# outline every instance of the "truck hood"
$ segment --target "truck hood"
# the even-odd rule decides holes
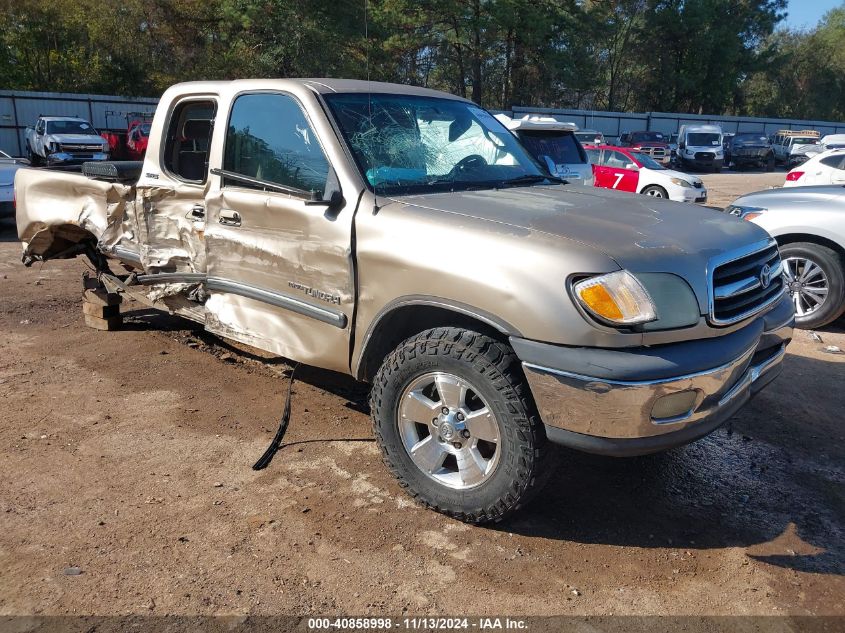
[[[768,234],[758,226],[708,208],[640,195],[575,185],[519,187],[507,189],[411,195],[394,198],[395,202],[444,213],[476,218],[576,241],[594,248],[612,259],[621,267],[636,272],[670,272],[684,277],[695,291],[703,308],[707,298],[706,273],[710,259],[730,250],[746,247],[768,239]],[[513,258],[518,261],[519,244],[515,242]],[[561,238],[561,247],[566,248],[566,242]]]
[[[101,136],[93,134],[50,134],[46,137],[49,142],[64,144],[95,144],[104,145],[105,141]]]
[[[819,152],[820,148],[819,144],[803,144],[801,145],[793,145],[790,150],[790,154],[804,154],[810,152]]]

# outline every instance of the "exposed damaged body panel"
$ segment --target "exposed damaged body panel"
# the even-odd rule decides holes
[[[25,262],[70,257],[80,254],[78,246],[84,243],[93,244],[101,252],[107,254],[123,243],[137,245],[136,187],[124,184],[94,180],[73,172],[49,171],[25,168],[18,170],[15,179],[18,235],[23,244],[23,258]]]

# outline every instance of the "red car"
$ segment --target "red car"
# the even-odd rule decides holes
[[[138,119],[129,123],[126,133],[111,131],[104,132],[100,135],[109,142],[111,157],[117,160],[142,160],[146,151],[151,127],[151,121]]]
[[[142,160],[147,148],[151,126],[151,121],[134,120],[130,123],[127,134],[126,151],[127,157],[131,160]]]
[[[588,146],[584,147],[592,164],[594,176],[594,186],[641,194],[684,202],[705,202],[707,198],[707,191],[701,179],[695,176],[666,168],[648,156],[628,148],[609,146]]]

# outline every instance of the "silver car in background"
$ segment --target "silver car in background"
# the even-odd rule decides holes
[[[749,194],[739,198],[724,210],[730,214],[755,223],[768,231],[779,243],[785,284],[793,299],[797,326],[806,329],[818,328],[831,323],[845,312],[845,187],[841,186],[813,186],[773,189]]]
[[[0,217],[14,217],[14,184],[15,174],[20,167],[27,166],[30,162],[24,159],[14,158],[0,150]]]

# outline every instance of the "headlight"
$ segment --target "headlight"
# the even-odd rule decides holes
[[[579,281],[573,285],[573,291],[580,304],[590,313],[600,320],[619,325],[630,325],[650,322],[657,319],[657,310],[650,296],[641,283],[628,271],[622,270]]]
[[[768,210],[765,208],[750,206],[734,205],[730,205],[725,208],[725,212],[741,219],[747,220],[751,220],[761,215]]]
[[[670,181],[674,184],[681,187],[691,188],[694,186],[689,182],[680,178],[671,177]]]

